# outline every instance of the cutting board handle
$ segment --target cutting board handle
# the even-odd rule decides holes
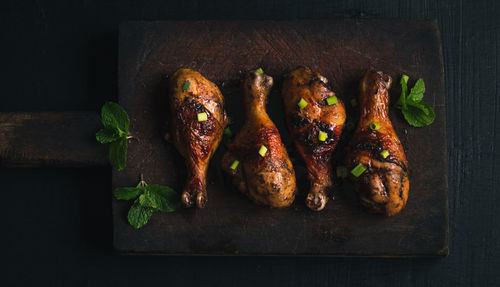
[[[96,143],[95,134],[101,127],[100,118],[97,112],[35,112],[31,113],[19,112],[12,113],[0,113],[0,166],[5,167],[63,166],[68,167],[103,166],[107,164],[107,146]]]

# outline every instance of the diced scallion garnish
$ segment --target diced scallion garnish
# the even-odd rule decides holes
[[[370,124],[370,128],[375,131],[376,131],[380,129],[380,124],[376,122],[373,122]]]
[[[231,164],[230,169],[235,170],[236,170],[237,166],[239,165],[239,161],[237,160],[236,160]]]
[[[343,178],[347,177],[347,168],[344,166],[338,166],[337,165],[336,170],[337,177],[342,178]]]
[[[266,146],[262,145],[261,146],[258,152],[263,158],[266,154],[267,152],[267,150],[268,150]]]
[[[189,89],[190,85],[190,81],[186,81],[183,86],[183,90],[186,91]]]
[[[262,68],[258,68],[256,71],[257,73],[262,74],[264,73]]]
[[[202,122],[207,120],[208,118],[208,117],[207,113],[203,112],[202,113],[198,113],[197,116],[197,118],[198,122]]]
[[[390,153],[388,153],[390,152],[384,149],[380,154],[384,159],[388,157]]]
[[[333,97],[328,97],[326,100],[328,105],[332,105],[337,103],[338,101],[337,97],[335,96],[331,96]]]
[[[357,106],[357,102],[356,98],[352,98],[350,101],[352,107],[356,107]]]
[[[307,101],[302,98],[301,98],[298,104],[298,105],[300,109],[304,109],[308,104]]]
[[[351,175],[352,173],[355,177],[359,177],[365,170],[366,172],[366,168],[363,164],[359,163],[358,165],[351,170]]]
[[[224,130],[224,135],[227,135],[225,136],[231,137],[233,134],[230,128],[228,127],[227,126]]]
[[[327,138],[327,133],[323,132],[324,131],[319,131],[318,138],[319,141],[325,141]]]

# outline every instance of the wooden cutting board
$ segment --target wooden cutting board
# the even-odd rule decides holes
[[[147,182],[171,186],[181,191],[187,174],[184,161],[173,146],[163,141],[168,115],[166,78],[178,68],[187,67],[198,70],[209,79],[217,83],[226,99],[228,112],[234,122],[232,130],[237,133],[244,120],[239,84],[247,70],[260,67],[275,79],[275,87],[270,95],[268,111],[295,160],[298,188],[298,197],[289,209],[278,210],[257,206],[236,190],[220,168],[220,160],[226,148],[221,144],[209,166],[208,205],[205,209],[185,209],[169,214],[155,213],[149,223],[138,231],[127,224],[126,216],[130,203],[113,200],[114,244],[116,249],[125,253],[231,255],[243,254],[254,255],[394,256],[443,256],[448,254],[448,221],[444,71],[439,31],[435,20],[344,20],[310,21],[204,21],[128,22],[121,25],[119,43],[119,102],[129,113],[131,120],[131,132],[141,140],[129,142],[127,169],[121,172],[113,171],[113,188],[136,185],[142,172]],[[358,113],[348,102],[357,95],[358,83],[366,69],[373,68],[387,72],[395,79],[390,93],[394,102],[400,95],[399,78],[402,73],[409,75],[412,82],[422,76],[426,84],[425,100],[435,108],[436,120],[430,127],[410,128],[399,111],[392,107],[390,116],[406,151],[410,172],[410,194],[407,206],[399,215],[390,218],[366,213],[360,205],[349,182],[338,180],[330,195],[331,199],[323,212],[312,212],[305,207],[304,201],[308,188],[304,165],[299,155],[295,152],[285,125],[280,90],[283,74],[299,65],[305,65],[327,77],[336,94],[346,104],[349,121],[357,121]],[[57,113],[23,114],[0,114],[0,164],[7,166],[25,166],[55,164],[68,166],[106,164],[106,150],[93,142],[93,134],[99,126],[97,113]],[[68,148],[73,140],[67,137],[51,137],[55,126],[62,126],[83,144],[76,148]],[[335,165],[342,162],[344,147],[351,137],[351,132],[345,132],[335,154]],[[79,134],[74,133],[73,125],[80,125]]]

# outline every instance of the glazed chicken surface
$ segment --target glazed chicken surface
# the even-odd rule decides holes
[[[257,203],[274,207],[287,207],[292,203],[295,197],[296,184],[295,175],[293,167],[279,133],[276,127],[269,117],[266,111],[267,98],[273,84],[273,80],[270,76],[260,73],[261,69],[248,72],[242,85],[246,119],[243,126],[229,147],[222,160],[222,169],[233,178],[233,182],[237,188]]]
[[[348,170],[356,169],[358,177],[351,172],[349,176],[352,181],[362,203],[371,213],[380,213],[390,216],[397,214],[405,207],[407,201],[409,189],[408,164],[402,145],[394,130],[388,114],[389,106],[389,95],[388,90],[392,81],[390,76],[381,72],[368,70],[361,81],[359,88],[360,119],[350,144],[346,159]]]
[[[323,209],[328,199],[326,190],[333,185],[331,160],[332,154],[339,140],[346,117],[344,105],[331,89],[325,77],[304,67],[299,67],[285,76],[282,90],[282,94],[285,110],[287,126],[293,138],[295,145],[305,162],[310,183],[310,189],[305,203],[311,210],[318,211]]]
[[[182,193],[181,201],[186,208],[195,205],[200,208],[204,207],[207,203],[206,176],[210,159],[217,148],[222,138],[223,131],[227,124],[227,117],[224,108],[224,98],[216,85],[202,76],[199,72],[189,69],[180,69],[173,74],[169,80],[170,92],[171,124],[171,139],[177,149],[186,160],[188,172],[188,179]]]

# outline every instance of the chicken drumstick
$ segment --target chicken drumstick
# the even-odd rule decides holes
[[[224,129],[227,124],[227,117],[224,108],[224,98],[216,85],[205,78],[199,72],[189,69],[180,69],[173,74],[170,80],[171,131],[173,144],[186,160],[187,166],[189,172],[188,181],[183,191],[181,199],[183,206],[189,207],[196,203],[197,207],[201,208],[205,206],[207,201],[206,182],[206,174],[210,159],[220,143]]]
[[[351,141],[346,160],[348,168],[352,170],[349,175],[360,198],[362,204],[367,207],[370,212],[377,213],[382,213],[388,216],[394,215],[401,211],[406,205],[409,190],[408,163],[401,143],[394,130],[388,114],[389,104],[389,97],[388,90],[392,81],[389,75],[379,72],[368,70],[364,76],[359,86],[360,119],[356,130]]]
[[[318,73],[304,67],[299,67],[285,76],[282,92],[288,128],[293,138],[295,145],[305,162],[311,186],[309,193],[306,199],[306,204],[311,210],[319,211],[323,209],[327,201],[326,189],[333,184],[332,177],[331,159],[333,151],[341,135],[346,116],[344,106],[327,84],[327,79]]]
[[[269,117],[266,111],[267,98],[273,84],[273,78],[264,74],[259,70],[250,71],[246,76],[243,85],[243,97],[245,108],[246,120],[241,130],[237,135],[222,160],[222,167],[224,171],[233,177],[233,181],[237,188],[257,203],[274,207],[285,207],[290,205],[295,197],[296,183],[294,169],[276,127]]]

